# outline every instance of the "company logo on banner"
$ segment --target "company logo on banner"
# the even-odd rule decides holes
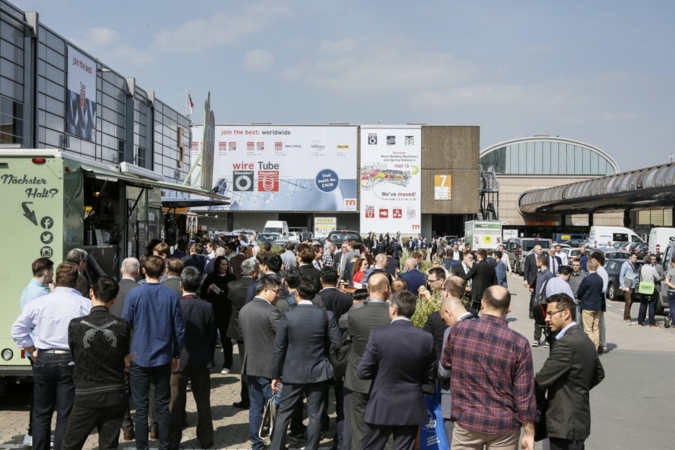
[[[361,226],[360,230],[363,235],[369,232],[386,233],[417,234],[421,227],[421,126],[384,127],[378,126],[361,126],[361,164],[359,178],[360,182]],[[378,135],[385,137],[384,142],[377,140]]]
[[[97,104],[96,99],[97,90],[96,83],[96,75],[97,67],[95,62],[74,48],[69,46],[68,51],[67,84],[67,132],[86,140],[95,141],[96,137]]]
[[[357,211],[357,126],[314,126],[228,125],[216,127],[216,133],[227,145],[227,151],[218,151],[215,157],[211,190],[216,187],[218,193],[231,198],[231,205],[208,207],[212,210],[251,211],[313,211],[320,212]],[[196,138],[203,134],[200,126],[194,126],[192,135]]]

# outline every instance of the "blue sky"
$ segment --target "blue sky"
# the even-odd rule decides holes
[[[675,117],[674,1],[633,2],[613,0],[552,2],[530,1],[299,1],[153,0],[104,2],[75,0],[12,0],[22,10],[40,12],[40,21],[127,77],[134,76],[139,84],[181,111],[187,86],[196,105],[194,120],[199,123],[206,94],[210,89],[216,120],[220,123],[268,122],[289,124],[350,123],[419,123],[481,126],[481,149],[507,139],[536,134],[557,135],[594,144],[614,157],[623,171],[666,162],[675,150],[671,133]]]

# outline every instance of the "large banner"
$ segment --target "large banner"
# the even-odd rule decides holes
[[[211,207],[210,210],[265,211],[357,211],[356,181],[357,169],[357,126],[268,126],[224,125],[215,127],[216,150],[214,155],[213,178],[217,193],[231,198],[231,205]],[[193,153],[202,146],[203,126],[195,126],[192,130],[193,140]]]
[[[420,232],[421,222],[421,126],[361,126],[360,208],[360,230],[362,235],[369,232],[416,235]]]
[[[97,89],[96,85],[97,67],[95,62],[72,47],[68,46],[67,91],[67,132],[87,140],[95,141],[97,109],[96,97]]]

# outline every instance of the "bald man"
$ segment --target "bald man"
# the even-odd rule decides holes
[[[365,289],[367,287],[368,279],[372,273],[376,270],[386,270],[387,266],[387,257],[384,253],[382,254],[378,254],[375,258],[375,264],[371,267],[366,270],[362,281],[362,285]]]
[[[405,262],[405,273],[399,275],[399,278],[405,281],[407,286],[407,290],[417,297],[418,293],[419,287],[425,285],[426,280],[424,274],[420,272],[417,268],[418,261],[414,258],[408,258]]]
[[[444,281],[442,294],[443,300],[439,312],[441,318],[447,326],[444,333],[443,339],[444,345],[446,345],[451,328],[457,323],[464,320],[472,320],[476,318],[476,314],[467,310],[461,299],[464,294],[466,287],[466,282],[460,276],[451,276]],[[444,422],[444,428],[449,441],[451,439],[453,428],[453,424],[451,420],[451,404],[450,379],[451,371],[444,368],[439,363],[438,372],[439,378],[441,381],[441,411]]]

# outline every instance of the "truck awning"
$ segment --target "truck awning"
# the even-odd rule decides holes
[[[185,193],[205,197],[207,199],[195,199],[193,200],[212,201],[217,201],[220,203],[210,203],[203,205],[189,205],[192,206],[200,206],[223,205],[230,205],[230,198],[199,188],[197,188],[180,184],[163,181],[159,181],[157,182],[153,182],[153,185],[162,189]],[[162,201],[164,202],[164,197]]]
[[[195,199],[193,198],[189,199],[170,197],[162,197],[162,202],[163,206],[168,206],[174,208],[182,208],[197,207],[210,206],[225,205],[229,205],[228,201],[213,199]]]
[[[149,180],[145,180],[132,176],[121,174],[120,172],[102,164],[90,163],[81,163],[81,168],[84,172],[85,176],[100,180],[112,182],[124,181],[127,185],[147,189],[151,189],[153,186],[153,182]]]

